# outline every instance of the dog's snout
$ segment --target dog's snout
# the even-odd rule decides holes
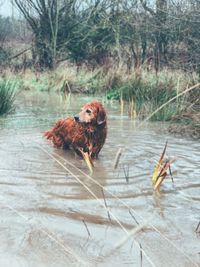
[[[80,118],[79,120],[79,115],[75,115],[74,118],[76,122],[79,122]]]

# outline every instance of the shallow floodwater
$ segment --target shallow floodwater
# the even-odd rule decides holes
[[[195,230],[200,220],[200,145],[197,141],[171,136],[165,131],[166,125],[159,123],[148,123],[140,127],[128,118],[126,111],[122,116],[118,103],[105,103],[108,114],[108,136],[107,141],[100,154],[99,160],[95,161],[95,169],[91,178],[83,160],[74,155],[72,151],[65,151],[54,148],[48,141],[42,138],[42,133],[51,127],[58,118],[76,114],[83,103],[93,98],[80,95],[64,98],[56,94],[37,93],[26,92],[18,97],[16,113],[0,119],[0,204],[1,211],[0,228],[0,267],[27,267],[106,266],[130,266],[185,267],[200,266],[200,233],[196,233]],[[167,156],[174,159],[172,166],[174,185],[170,178],[165,180],[159,195],[153,192],[151,184],[151,174],[167,139],[168,141]],[[115,154],[122,147],[122,154],[117,170],[113,169]]]

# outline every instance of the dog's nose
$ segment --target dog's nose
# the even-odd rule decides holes
[[[79,122],[79,116],[77,115],[75,115],[74,118],[76,122]]]

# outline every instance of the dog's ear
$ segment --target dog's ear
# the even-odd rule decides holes
[[[103,108],[100,107],[97,114],[97,124],[100,125],[101,125],[106,122],[106,114]]]

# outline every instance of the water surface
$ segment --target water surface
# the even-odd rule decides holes
[[[167,125],[160,123],[148,123],[138,128],[138,123],[129,119],[126,113],[120,115],[120,108],[118,103],[105,103],[108,114],[108,136],[107,141],[100,154],[99,160],[95,161],[94,173],[91,178],[83,160],[74,155],[73,151],[65,151],[55,148],[46,140],[42,138],[42,134],[45,130],[50,128],[57,119],[77,113],[81,105],[93,98],[85,96],[75,96],[64,99],[61,95],[54,94],[25,92],[18,97],[16,112],[8,117],[0,119],[0,205],[1,209],[0,232],[0,266],[18,267],[45,266],[51,267],[78,266],[156,266],[161,267],[200,266],[200,234],[195,233],[200,217],[200,144],[193,140],[174,137],[168,134],[166,130]],[[163,148],[168,139],[167,155],[175,160],[172,165],[174,184],[168,178],[163,184],[159,195],[153,192],[151,184],[151,176],[156,163]],[[122,154],[117,170],[113,169],[115,154],[122,147]],[[122,242],[123,238],[136,228],[140,229],[127,240]],[[115,247],[122,241],[120,248]]]

